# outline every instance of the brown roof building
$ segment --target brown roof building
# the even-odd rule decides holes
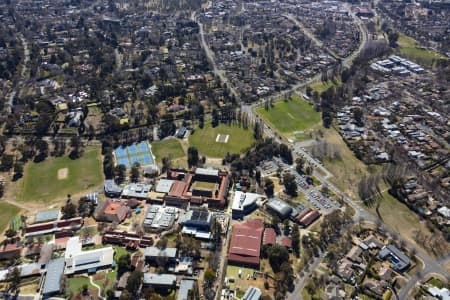
[[[175,170],[169,170],[167,174],[168,179],[174,180],[170,190],[164,198],[167,204],[179,206],[187,206],[188,202],[200,205],[206,203],[211,207],[225,207],[227,202],[228,188],[230,182],[228,173],[223,171],[212,169],[197,168],[195,171]]]
[[[130,211],[129,207],[123,203],[109,200],[108,200],[100,204],[99,205],[96,212],[96,219],[104,221],[120,223],[124,221]]]
[[[263,244],[266,245],[275,245],[276,243],[276,233],[274,229],[270,227],[266,228],[265,227],[263,239]]]
[[[228,262],[247,266],[258,267],[260,262],[260,252],[262,239],[263,227],[263,221],[259,219],[251,219],[242,224],[238,224],[234,225],[229,249]]]

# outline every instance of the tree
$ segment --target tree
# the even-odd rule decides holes
[[[7,275],[7,279],[10,283],[9,289],[8,290],[13,292],[17,291],[21,281],[20,270],[16,267],[13,268],[13,269],[9,271]]]
[[[143,273],[139,271],[133,271],[130,275],[127,281],[126,290],[132,295],[137,295],[137,294],[142,283],[143,277]]]
[[[265,192],[268,197],[272,197],[274,194],[274,183],[270,178],[266,178],[265,180],[264,187]]]
[[[296,168],[297,172],[302,173],[302,169],[304,168],[305,160],[305,159],[300,157],[296,159]]]
[[[129,252],[125,254],[120,256],[117,263],[118,267],[118,275],[119,277],[124,273],[130,269],[131,260]]]
[[[16,163],[14,165],[14,179],[17,179],[22,177],[23,175],[23,164],[20,162],[16,161]]]
[[[299,255],[300,257],[300,237],[299,228],[298,224],[294,224],[292,228],[292,232],[291,236],[292,242],[292,246],[294,253],[298,259]]]
[[[5,171],[8,171],[13,167],[14,163],[14,156],[12,155],[7,154],[3,154],[1,161],[1,169]]]
[[[189,168],[194,167],[192,166],[197,166],[199,161],[199,156],[197,148],[193,147],[189,147],[188,150],[188,164]]]
[[[115,176],[116,176],[119,182],[122,182],[125,178],[126,170],[126,166],[122,164],[118,164],[114,169]]]
[[[268,256],[269,262],[274,272],[277,273],[281,270],[281,266],[284,262],[288,262],[289,258],[289,254],[288,250],[284,247],[280,245],[274,245],[270,247],[269,247],[267,252]]]
[[[283,181],[285,188],[286,195],[287,194],[291,196],[294,197],[297,195],[297,185],[295,181],[295,177],[291,174],[287,173],[283,175]]]
[[[70,145],[72,147],[72,151],[70,152],[69,157],[72,159],[76,159],[82,156],[82,146],[80,137],[76,136],[75,136],[71,138]]]
[[[217,109],[213,109],[212,112],[212,118],[211,125],[213,128],[217,127],[219,122],[219,118]]]
[[[139,180],[140,174],[139,166],[137,164],[133,164],[132,168],[131,166],[131,172],[130,170],[131,175],[130,178],[131,176],[131,181],[133,182],[137,182]]]
[[[213,282],[214,281],[216,277],[216,273],[215,271],[211,269],[207,269],[204,274],[204,280],[209,283]]]
[[[13,229],[10,228],[6,230],[5,235],[6,237],[11,238],[15,236],[16,236],[17,232]]]
[[[70,202],[69,201],[66,205],[61,208],[61,212],[63,213],[63,219],[69,219],[75,217],[77,213],[77,209],[76,205]]]

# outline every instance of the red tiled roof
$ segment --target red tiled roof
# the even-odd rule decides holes
[[[169,196],[172,196],[180,198],[184,196],[183,195],[187,186],[185,182],[179,181],[174,181],[171,188],[170,193],[169,191]]]
[[[287,248],[292,248],[292,242],[291,238],[284,236],[281,240],[281,245]]]
[[[258,219],[248,220],[246,223],[234,225],[233,229],[233,233],[231,238],[229,252],[229,261],[241,263],[255,264],[259,264],[260,251],[263,229],[263,221]]]
[[[274,229],[269,227],[270,228],[265,228],[264,233],[263,244],[266,245],[275,245],[276,243],[276,233]]]

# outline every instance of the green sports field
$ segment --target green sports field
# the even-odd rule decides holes
[[[419,43],[414,39],[410,37],[400,33],[398,41],[399,49],[399,54],[407,58],[415,61],[420,64],[424,64],[428,66],[432,66],[438,60],[446,60],[447,58],[443,55],[437,52],[425,49],[420,47]]]
[[[152,142],[151,145],[152,152],[155,156],[158,164],[161,165],[163,156],[164,157],[170,157],[171,155],[172,159],[176,159],[181,158],[185,156],[185,153],[181,144],[179,140],[174,138],[169,138],[171,139],[167,139],[160,141]]]
[[[304,100],[294,96],[291,100],[276,102],[273,107],[272,107],[267,110],[263,107],[258,109],[257,112],[262,118],[271,124],[271,127],[275,128],[277,131],[289,137],[295,136],[309,129],[311,129],[320,125],[321,118],[319,113],[314,110],[313,106]]]
[[[237,125],[233,125],[229,126],[224,124],[220,124],[216,127],[212,129],[211,124],[206,124],[203,129],[197,128],[189,137],[189,142],[190,146],[196,147],[201,155],[205,155],[209,157],[218,158],[223,158],[227,152],[232,153],[242,153],[253,145],[255,141],[252,129],[247,130]],[[216,142],[217,134],[224,135],[229,135],[228,139],[226,143]]]
[[[86,193],[102,185],[103,179],[102,165],[100,151],[100,147],[91,147],[86,149],[82,157],[78,159],[73,160],[66,156],[54,158],[50,157],[44,161],[39,163],[30,162],[25,166],[23,179],[18,181],[16,187],[16,201],[21,202],[39,202],[43,204],[50,204],[56,201],[64,200],[68,194],[74,195],[81,193]]]
[[[0,204],[0,233],[4,231],[10,224],[10,220],[12,219],[19,214],[20,210],[21,209],[17,207],[8,203],[1,201]]]

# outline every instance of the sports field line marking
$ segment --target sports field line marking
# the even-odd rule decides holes
[[[290,118],[295,119],[293,115],[292,114],[288,112],[289,113],[287,113]]]
[[[214,141],[219,142],[220,136],[222,135],[218,134],[217,135],[216,140]]]
[[[227,143],[229,138],[229,135],[226,135],[226,137],[224,143]]]

